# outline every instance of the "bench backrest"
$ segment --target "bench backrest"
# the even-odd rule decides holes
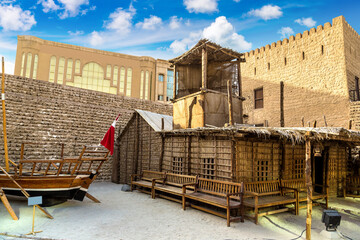
[[[277,194],[281,193],[280,188],[280,181],[278,180],[270,180],[272,181],[268,181],[250,182],[244,183],[245,187],[245,191],[248,191],[257,193],[260,195],[270,195]]]
[[[143,170],[141,179],[144,180],[148,181],[152,181],[152,179],[158,179],[165,178],[165,172],[159,172],[155,171]]]
[[[207,179],[203,178],[198,178],[198,182],[197,186],[196,191],[201,192],[207,193],[213,195],[222,196],[226,196],[226,194],[231,193],[240,193],[241,191],[241,183],[236,183],[223,181]]]
[[[353,176],[349,177],[346,179],[347,183],[347,186],[356,187],[360,187],[360,176]]]
[[[305,180],[306,179],[291,179],[283,180],[282,178],[281,182],[281,186],[284,187],[300,189],[300,188],[304,188],[306,187]]]
[[[166,177],[165,184],[180,187],[182,187],[183,184],[190,183],[196,183],[197,177],[195,176],[185,175],[170,173],[166,173]],[[190,187],[188,188],[194,188],[194,186]]]

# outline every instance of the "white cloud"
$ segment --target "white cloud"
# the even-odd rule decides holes
[[[261,18],[265,20],[275,19],[280,18],[283,14],[282,10],[279,6],[268,4],[270,5],[266,5],[259,9],[252,10],[248,12],[248,15],[253,16],[255,16]]]
[[[1,27],[6,31],[25,31],[30,30],[32,26],[36,24],[35,20],[34,15],[32,15],[30,11],[26,10],[22,10],[20,6],[16,5],[17,6],[9,5],[0,5],[0,27]]]
[[[310,16],[309,18],[305,18],[297,19],[294,21],[299,24],[310,28],[315,26],[316,25],[316,21],[314,21]]]
[[[241,1],[242,0],[234,0],[234,2],[238,2],[237,3]]]
[[[83,4],[84,5],[89,5],[89,1],[87,0],[58,0],[63,6],[64,10],[65,11],[58,16],[62,19],[64,19],[70,17],[74,17],[78,15]]]
[[[216,18],[215,22],[211,23],[211,25],[207,27],[202,31],[198,32],[194,32],[187,38],[180,40],[176,40],[170,45],[170,49],[175,53],[180,53],[184,52],[190,48],[201,38],[206,38],[219,44],[225,47],[231,48],[237,51],[243,51],[251,49],[252,45],[251,43],[245,40],[244,36],[237,34],[232,24],[228,22],[225,16],[221,16]]]
[[[41,4],[43,8],[43,12],[47,13],[51,11],[56,11],[60,9],[60,6],[56,4],[53,0],[40,0],[36,3],[39,4]]]
[[[75,32],[69,31],[68,30],[68,34],[72,36],[77,36],[85,34],[84,33],[84,31],[82,31],[76,30]]]
[[[172,29],[177,29],[179,28],[181,24],[182,18],[178,18],[177,16],[172,16],[170,19],[169,27]]]
[[[186,8],[190,13],[194,12],[195,13],[210,13],[218,11],[218,6],[217,1],[219,0],[184,0],[183,2],[186,7]]]
[[[136,12],[136,11],[131,4],[129,8],[127,11],[121,8],[117,8],[114,12],[109,15],[109,20],[105,21],[105,25],[106,29],[112,30],[126,34],[130,32],[132,24],[132,19]]]
[[[104,43],[104,39],[100,34],[99,32],[95,31],[93,31],[90,35],[90,44],[93,46],[98,46]]]
[[[144,22],[140,22],[136,24],[137,27],[141,27],[143,29],[149,30],[153,30],[160,26],[162,23],[162,19],[156,16],[151,15],[150,18],[146,18],[145,17]]]
[[[288,27],[283,27],[278,31],[279,35],[280,33],[282,38],[287,38],[291,35],[295,33],[294,32],[292,28]]]

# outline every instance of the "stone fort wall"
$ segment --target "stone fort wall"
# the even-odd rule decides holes
[[[244,103],[244,114],[249,116],[247,122],[253,124],[262,124],[267,120],[269,126],[280,126],[280,82],[284,81],[284,118],[286,127],[301,126],[303,117],[306,125],[317,120],[319,126],[325,126],[324,115],[329,126],[338,126],[347,127],[350,116],[349,86],[352,78],[352,74],[359,74],[360,68],[359,63],[360,51],[358,42],[359,37],[346,22],[344,16],[333,18],[332,23],[326,23],[317,27],[275,43],[246,53],[246,63],[241,65],[243,95],[246,99]],[[264,108],[254,109],[254,89],[263,87],[264,99]],[[355,52],[357,59],[358,63],[354,63]]]
[[[114,95],[41,81],[10,75],[5,75],[6,81],[6,111],[9,158],[14,161],[19,161],[21,142],[32,142],[46,144],[45,146],[35,145],[28,145],[25,149],[25,157],[29,159],[40,159],[45,158],[50,159],[59,155],[60,150],[60,146],[55,147],[50,144],[60,143],[64,143],[65,147],[64,156],[78,156],[81,150],[83,145],[89,144],[93,145],[98,144],[118,114],[122,113],[117,125],[116,134],[117,135],[120,127],[124,127],[130,118],[134,109],[141,109],[164,114],[172,115],[172,105],[168,104]],[[112,159],[102,166],[102,172],[97,180],[109,181],[111,177],[112,165]],[[1,144],[0,149],[0,164],[4,166],[3,136],[1,133],[0,140]]]

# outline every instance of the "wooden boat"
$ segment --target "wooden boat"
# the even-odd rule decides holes
[[[104,162],[108,160],[109,151],[102,146],[84,146],[78,158],[63,158],[63,144],[62,146],[61,159],[44,160],[24,159],[24,150],[25,144],[23,143],[21,147],[20,161],[9,174],[12,178],[11,180],[4,172],[0,170],[0,186],[7,195],[12,195],[23,196],[22,190],[16,184],[20,185],[31,196],[43,196],[43,206],[50,206],[72,199],[82,201],[86,195],[95,202],[96,199],[87,193],[88,188],[100,173],[99,171]]]

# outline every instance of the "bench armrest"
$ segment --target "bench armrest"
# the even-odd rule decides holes
[[[227,193],[226,195],[227,197],[231,196],[240,195],[244,193],[242,192],[237,192],[233,193]]]
[[[244,191],[245,196],[246,195],[259,196],[259,193],[248,191]]]
[[[186,186],[184,187],[188,186],[197,185],[197,183],[186,183],[182,184],[183,187]]]
[[[141,174],[131,174],[131,181],[134,181],[135,179],[135,177],[141,176]]]
[[[298,188],[286,187],[280,187],[283,189],[287,189],[295,191],[299,191],[302,189]]]

